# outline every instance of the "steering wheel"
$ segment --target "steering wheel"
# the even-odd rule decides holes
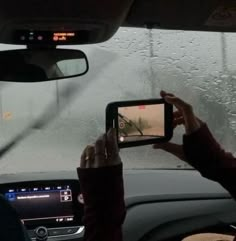
[[[25,229],[19,218],[17,213],[7,200],[2,196],[0,194],[0,240],[3,241],[30,241],[30,238],[29,238]]]

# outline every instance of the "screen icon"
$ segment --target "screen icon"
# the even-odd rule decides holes
[[[60,192],[60,196],[61,202],[71,202],[72,200],[72,194],[71,190],[67,189],[69,190],[61,190]]]
[[[5,194],[6,199],[9,201],[15,201],[16,200],[16,196],[15,193],[9,193]]]
[[[63,202],[67,202],[72,201],[72,196],[68,195],[64,196],[61,196],[61,201]]]

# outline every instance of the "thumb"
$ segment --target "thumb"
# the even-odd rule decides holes
[[[180,145],[175,143],[169,142],[165,142],[167,143],[157,143],[153,145],[153,149],[162,149],[166,151],[170,151],[170,152],[172,151],[179,150],[180,146],[182,149],[182,145]]]
[[[186,160],[183,149],[183,145],[176,144],[174,143],[168,142],[166,143],[161,143],[155,144],[153,145],[153,149],[160,149],[169,153],[175,156],[180,159],[185,161]]]

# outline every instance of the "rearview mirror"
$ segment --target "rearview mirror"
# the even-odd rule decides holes
[[[86,56],[83,52],[79,50],[61,49],[24,49],[20,50],[16,50],[0,51],[0,81],[21,82],[34,82],[47,81],[75,77],[83,75],[87,73],[89,68],[88,61]]]

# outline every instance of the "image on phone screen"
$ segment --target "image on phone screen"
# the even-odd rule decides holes
[[[153,138],[153,139],[162,138],[165,136],[165,104],[151,104],[147,105],[132,106],[124,107],[118,107],[118,139],[119,143],[120,143],[149,140]]]

